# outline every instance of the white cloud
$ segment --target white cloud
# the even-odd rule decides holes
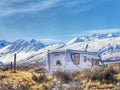
[[[115,33],[120,32],[120,29],[118,28],[111,28],[113,29],[108,29],[96,30],[92,30],[87,33]]]
[[[50,7],[60,6],[58,7],[62,8],[68,12],[70,11],[72,13],[80,12],[88,10],[91,8],[91,3],[95,0],[0,0],[0,16],[5,16],[17,14],[21,13],[36,12],[46,10],[52,8]],[[76,6],[80,6],[79,8]]]
[[[87,32],[83,32],[78,34],[71,35],[69,36],[78,37],[87,36],[87,35],[95,33],[99,33],[103,34],[110,33],[120,33],[120,28],[114,28],[110,29],[104,29],[100,30],[102,29],[96,30],[86,30],[88,31],[84,30],[85,31]]]
[[[58,3],[62,0],[42,0],[44,1],[39,0],[36,2],[31,2],[28,0],[3,0],[5,1],[0,1],[0,16],[4,16],[11,15],[19,13],[23,13],[30,12],[39,11],[48,9],[52,7],[55,7],[57,4]],[[18,6],[20,2],[21,5],[18,7],[13,6],[13,5],[18,4]],[[29,3],[29,4],[25,2],[26,1],[30,2]]]

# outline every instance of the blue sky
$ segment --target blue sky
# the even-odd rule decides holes
[[[120,0],[0,0],[0,39],[4,39],[9,41],[13,41],[19,39],[24,39],[29,40],[33,38],[37,39],[48,40],[54,40],[61,41],[65,42],[68,41],[76,36],[80,36],[85,34],[92,33],[116,32],[120,32]]]

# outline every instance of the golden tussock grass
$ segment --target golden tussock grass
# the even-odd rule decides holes
[[[118,79],[116,80],[120,80],[120,74],[118,74],[114,76]]]
[[[54,78],[51,76],[47,75],[47,76],[43,74],[44,75],[33,73],[32,74],[32,70],[24,71],[18,71],[15,73],[16,72],[9,70],[11,71],[7,71],[3,73],[0,73],[0,90],[50,90],[55,83],[59,83],[61,79],[59,80],[58,78]],[[87,70],[86,69],[84,73],[82,72],[78,72],[66,74],[65,73],[60,75],[62,77],[64,76],[66,78],[62,78],[62,81],[64,79],[70,81],[68,80],[73,81],[80,81],[80,84],[82,81],[82,88],[87,88],[87,90],[88,90],[95,87],[95,88],[100,89],[110,89],[114,88],[115,85],[111,83],[107,84],[105,83],[107,82],[100,82],[99,78],[98,80],[94,80],[94,81],[91,79],[90,74],[92,74],[90,71],[89,74]],[[116,77],[114,78],[117,78],[117,80],[120,80],[120,74],[118,74],[114,76]],[[69,74],[72,79],[72,80],[68,78]],[[66,88],[71,88],[70,84],[69,86],[68,84],[69,87]],[[88,80],[84,78],[88,78],[90,80]],[[5,89],[2,89],[3,88]]]
[[[43,90],[48,89],[49,90],[52,86],[54,83],[51,82],[53,81],[47,81],[40,84],[36,82],[32,79],[33,74],[30,72],[22,71],[18,71],[15,73],[12,71],[7,71],[4,73],[0,73],[0,79],[1,79],[0,83],[1,85],[0,90],[8,90],[6,89],[10,90],[7,88],[11,88],[13,90]],[[24,89],[19,89],[19,88],[23,88]],[[38,75],[36,74],[35,74],[36,76]]]

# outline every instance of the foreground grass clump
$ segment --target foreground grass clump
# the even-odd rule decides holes
[[[104,82],[108,84],[113,83],[111,84],[116,84],[117,81],[115,77],[113,77],[117,74],[116,70],[115,70],[111,68],[104,68],[106,69],[101,68],[103,69],[94,70],[92,76],[91,74],[91,78],[93,81],[97,80],[101,82]]]
[[[34,74],[32,74],[32,80],[36,82],[37,83],[42,84],[40,83],[44,83],[48,81],[49,81],[49,80],[45,74],[42,75],[38,74],[40,75]]]
[[[76,71],[73,73],[72,74],[73,82],[75,82],[75,81],[79,83],[80,84],[76,85],[76,87],[80,87],[84,89],[83,90],[86,88],[88,89],[86,90],[92,89],[90,88],[103,89],[110,89],[115,87],[118,81],[118,72],[112,68],[104,68],[100,67],[102,68],[87,69],[82,70],[80,71]]]
[[[58,71],[54,73],[53,76],[58,80],[64,83],[68,83],[69,81],[73,81],[72,80],[71,74],[67,72],[62,72]]]
[[[6,71],[6,73],[0,73],[0,80],[1,78],[0,83],[0,90],[31,90],[29,89],[33,86],[32,85],[36,84],[32,81],[31,76],[31,74],[27,72],[22,71],[18,71],[14,73],[13,71]]]
[[[54,82],[53,82],[51,77],[47,75],[42,74],[38,73],[40,74],[34,73],[34,74],[30,71],[31,72],[27,71],[16,71],[16,73],[14,73],[14,72],[10,70],[11,71],[6,71],[6,73],[0,73],[0,90],[50,90],[54,84]]]
[[[4,80],[0,81],[0,90],[29,90],[31,87],[32,86],[30,82],[29,81],[23,82],[25,81],[17,82],[13,81],[9,79],[10,80]]]
[[[116,78],[115,77],[116,73],[117,75],[117,71],[111,68],[96,68],[98,69],[89,70],[91,69],[84,70],[81,72],[85,75],[83,77],[93,81],[98,81],[102,83],[103,83],[103,82],[108,84],[112,83],[112,84],[117,82]]]

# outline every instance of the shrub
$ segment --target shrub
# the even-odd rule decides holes
[[[116,83],[116,79],[115,79],[114,75],[118,73],[113,69],[111,68],[98,68],[100,69],[86,70],[87,71],[84,70],[83,74],[84,72],[84,77],[85,77],[93,81],[98,81],[103,82],[104,81],[106,83]]]
[[[3,78],[8,78],[8,76],[7,76],[3,74],[4,75],[0,75],[0,80],[5,79]]]
[[[106,83],[115,83],[117,81],[114,76],[114,75],[118,73],[113,69],[111,68],[107,68],[105,69],[104,69],[102,73],[103,75],[103,79],[104,79]]]
[[[89,78],[93,81],[97,80],[101,82],[104,81],[107,83],[112,83],[116,82],[116,80],[114,76],[114,75],[118,73],[113,69],[111,68],[101,68],[99,69],[94,69],[91,73],[91,78]]]
[[[85,69],[81,71],[81,77],[84,78],[88,79],[91,78],[92,72],[90,69]]]
[[[8,71],[9,68],[5,66],[0,66],[0,70],[3,71]]]
[[[71,75],[73,79],[73,81],[81,82],[82,78],[81,73],[81,71],[76,71],[72,73],[71,74]]]
[[[32,76],[32,80],[35,81],[35,82],[40,84],[48,81],[48,80],[47,76],[43,74],[44,75],[39,75],[33,74]]]
[[[28,90],[32,87],[31,86],[30,82],[26,81],[28,82],[12,82],[9,80],[3,80],[1,81],[0,82],[0,90]]]
[[[70,75],[70,73],[66,72],[62,72],[58,71],[53,74],[59,81],[60,81],[64,83],[69,83],[67,82],[72,81],[72,79]]]

